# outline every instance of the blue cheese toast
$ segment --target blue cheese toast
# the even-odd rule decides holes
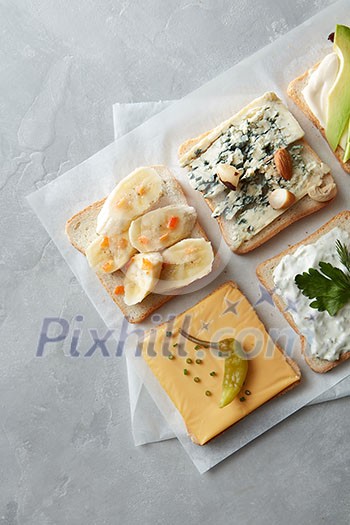
[[[186,168],[191,185],[197,190],[201,192],[212,211],[212,216],[217,219],[224,237],[231,250],[236,253],[244,254],[258,247],[292,223],[324,207],[335,197],[337,189],[329,169],[303,139],[304,133],[297,121],[275,93],[268,92],[253,101],[236,114],[213,129],[182,144],[179,149],[179,159],[182,167]]]

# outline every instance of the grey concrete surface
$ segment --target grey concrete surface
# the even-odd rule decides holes
[[[350,433],[349,400],[345,399],[304,409],[203,476],[199,475],[176,440],[135,448],[131,439],[125,363],[96,356],[90,359],[67,357],[67,342],[57,343],[41,358],[35,356],[43,317],[62,316],[72,323],[77,314],[85,316],[80,347],[83,352],[90,344],[88,329],[95,328],[102,334],[105,328],[84,293],[26,203],[25,196],[107,145],[113,139],[112,104],[116,102],[179,98],[329,4],[328,0],[265,1],[249,0],[150,0],[0,0],[0,177],[1,192],[0,327],[1,332],[0,377],[0,525],[107,525],[202,524],[326,524],[345,525],[350,523],[349,483],[350,467],[349,439]]]

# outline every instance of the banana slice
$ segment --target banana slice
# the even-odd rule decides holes
[[[158,281],[161,272],[163,260],[161,253],[154,252],[156,253],[139,254],[135,255],[132,259],[129,267],[125,275],[124,286],[125,291],[124,300],[127,305],[130,306],[140,303],[147,295],[153,291]]]
[[[90,266],[103,273],[111,273],[123,267],[136,252],[136,251],[129,241],[128,232],[111,237],[103,236],[98,237],[86,248],[86,256]]]
[[[159,251],[164,249],[187,237],[191,234],[197,218],[195,208],[185,205],[174,206],[170,205],[149,212],[135,220],[131,224],[129,231],[129,238],[132,245],[140,252],[148,252]]]
[[[189,239],[184,239],[163,252],[163,268],[157,288],[157,292],[165,292],[183,287],[201,278],[210,273],[213,264],[214,256],[211,243],[202,238],[195,239],[191,238]]]
[[[129,228],[131,221],[140,216],[150,209],[160,198],[163,192],[163,181],[154,168],[143,167],[135,170],[120,182],[107,198],[102,207],[97,219],[97,226],[96,230],[98,234],[110,236],[124,232]]]

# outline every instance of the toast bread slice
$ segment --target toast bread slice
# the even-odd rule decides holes
[[[303,95],[302,91],[306,86],[312,72],[316,70],[320,63],[320,61],[311,68],[295,79],[288,84],[287,92],[288,94],[294,102],[303,112],[308,118],[318,129],[322,133],[323,137],[327,140],[324,127],[320,123],[316,116],[312,112],[307,104]],[[350,160],[345,163],[343,161],[344,153],[343,149],[339,144],[335,152],[333,152],[339,162],[343,168],[347,173],[350,173]]]
[[[131,306],[126,305],[124,301],[123,296],[114,294],[115,287],[123,285],[124,272],[119,270],[110,274],[96,274],[104,287],[115,303],[120,309],[127,320],[131,323],[140,323],[148,317],[157,309],[171,299],[174,295],[164,295],[152,293],[145,298],[141,303]],[[87,247],[96,237],[96,220],[105,200],[105,198],[88,206],[71,217],[66,224],[66,233],[72,245],[84,255]],[[172,204],[183,204],[188,205],[186,197],[179,183],[165,166],[157,165],[159,166],[152,166],[163,180],[165,189],[164,194],[154,207],[158,208]],[[197,222],[190,236],[196,238],[203,237],[207,239],[205,232]]]
[[[301,379],[301,372],[297,363],[287,355],[286,355],[281,347],[277,343],[273,343],[277,351],[281,353],[285,360],[292,369],[297,377],[297,379],[291,384],[278,392],[265,402],[266,403],[290,391],[300,383]],[[197,311],[202,311],[200,305],[209,301],[211,297],[221,289],[229,286],[239,291],[244,296],[236,282],[229,280],[220,285],[196,304],[183,312],[179,315],[185,319],[187,314],[189,314],[194,307]],[[204,444],[200,443],[185,421],[187,432],[194,444],[201,446],[204,446],[212,440],[222,433],[217,434]],[[156,331],[167,328],[168,324],[167,322],[157,325]],[[139,341],[139,348],[142,354],[143,341]],[[254,308],[250,306],[259,320],[260,319]],[[254,410],[256,410],[265,403],[263,403]],[[146,331],[145,338],[148,334]],[[269,337],[268,333],[266,337]],[[156,376],[158,381],[158,377]]]
[[[285,250],[279,254],[265,261],[258,266],[256,272],[259,279],[271,295],[276,305],[283,314],[288,322],[300,337],[302,353],[304,354],[305,360],[312,370],[319,373],[323,373],[327,372],[346,360],[350,358],[350,351],[342,354],[338,360],[334,361],[330,361],[309,355],[307,351],[307,340],[300,332],[291,314],[286,310],[287,306],[280,295],[276,294],[274,290],[275,289],[273,275],[275,269],[284,256],[295,252],[300,246],[314,243],[323,235],[327,233],[335,227],[338,226],[350,233],[350,211],[344,211],[338,214],[316,231],[300,242]]]
[[[329,204],[332,201],[322,202],[317,202],[306,195],[255,235],[251,238],[245,241],[237,248],[233,248],[231,239],[233,238],[234,222],[222,216],[216,218],[223,236],[230,249],[238,254],[245,254],[257,248],[266,242],[293,223],[303,218],[320,210]],[[194,138],[188,140],[181,144],[178,150],[178,158],[182,157],[198,144],[201,140],[213,131],[209,130]],[[304,138],[294,143],[297,144],[302,144],[304,149],[318,162],[321,162],[318,156],[307,143]],[[205,201],[213,212],[220,200],[221,199],[217,197],[215,198],[205,198]],[[326,185],[334,182],[332,175],[328,172],[323,179],[323,184]]]

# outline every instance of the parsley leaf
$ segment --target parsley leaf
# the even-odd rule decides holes
[[[338,240],[336,242],[336,247],[337,251],[340,261],[347,269],[350,273],[350,253],[347,247],[344,245]]]
[[[299,274],[295,277],[295,283],[304,295],[310,299],[315,299],[310,303],[310,307],[316,309],[321,312],[326,310],[331,316],[335,316],[338,312],[350,299],[350,253],[347,247],[338,240],[336,242],[336,249],[340,261],[345,267],[349,273],[347,273],[329,263],[323,262],[319,262],[319,269],[311,268],[306,272]]]

